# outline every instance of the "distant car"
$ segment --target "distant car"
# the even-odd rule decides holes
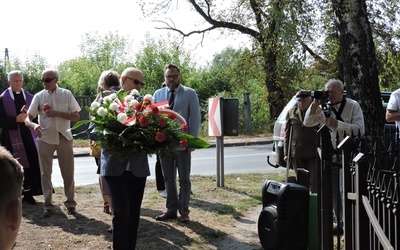
[[[296,96],[293,96],[291,100],[287,104],[281,112],[276,120],[274,125],[273,138],[273,152],[275,152],[275,156],[276,160],[275,164],[271,163],[269,157],[267,159],[268,164],[276,168],[281,167],[286,167],[286,162],[282,159],[284,159],[284,142],[286,123],[286,117],[288,110],[296,106],[297,102]],[[383,106],[382,112],[386,114],[386,109],[390,96],[391,92],[383,91],[381,95]],[[388,126],[393,126],[393,123],[389,123]]]

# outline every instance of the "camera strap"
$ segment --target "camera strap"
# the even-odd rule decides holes
[[[336,117],[336,119],[344,122],[344,121],[341,117],[341,115],[343,111],[346,101],[346,98],[343,98],[341,102],[341,104],[338,112],[332,105],[331,108],[331,109],[334,113]]]

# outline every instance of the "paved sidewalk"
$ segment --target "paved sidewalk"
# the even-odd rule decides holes
[[[225,137],[223,138],[224,142],[224,146],[237,146],[252,145],[269,144],[273,142],[273,140],[272,136],[270,137],[238,137],[228,136],[230,137]],[[85,147],[81,148],[74,148],[74,153],[75,157],[88,156],[89,156],[90,148],[88,147]],[[208,140],[211,145],[210,147],[215,147],[216,145],[216,139],[212,140]]]

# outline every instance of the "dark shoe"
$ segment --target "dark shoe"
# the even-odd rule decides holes
[[[46,218],[50,217],[53,213],[53,211],[49,209],[44,209],[43,216]]]
[[[181,215],[180,220],[180,221],[186,223],[190,221],[188,220],[190,220],[188,215]]]
[[[344,232],[342,227],[339,227],[337,223],[334,223],[333,226],[333,234],[336,235],[339,233],[339,235],[343,235]]]
[[[28,203],[32,205],[36,205],[37,204],[35,200],[32,195],[29,195],[25,194],[22,199],[22,201]]]
[[[167,212],[157,216],[154,218],[158,221],[163,221],[171,219],[173,219],[177,218],[177,212],[175,211],[167,211]]]
[[[111,214],[111,212],[110,207],[108,202],[106,202],[104,203],[103,212],[107,214]]]
[[[75,215],[77,213],[75,207],[68,207],[67,210],[68,210],[68,214],[71,215]]]

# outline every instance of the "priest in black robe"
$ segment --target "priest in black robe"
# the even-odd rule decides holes
[[[8,75],[8,81],[9,87],[0,96],[0,144],[9,150],[24,168],[23,197],[23,201],[32,204],[37,204],[33,196],[42,194],[40,168],[36,142],[36,135],[27,127],[26,127],[24,122],[27,115],[26,112],[32,100],[32,94],[22,88],[23,86],[24,79],[21,71],[11,71]]]

